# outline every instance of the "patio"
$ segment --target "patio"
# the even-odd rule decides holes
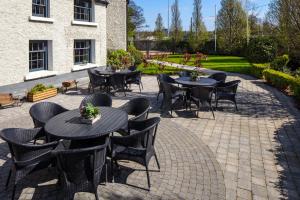
[[[158,172],[153,158],[150,163],[152,187],[150,192],[142,189],[147,187],[146,175],[143,169],[137,164],[120,162],[122,170],[116,173],[115,183],[109,183],[105,186],[100,184],[97,190],[102,199],[240,199],[300,199],[300,181],[300,139],[299,135],[300,129],[300,113],[294,106],[292,100],[273,88],[268,86],[261,82],[244,75],[233,75],[228,77],[229,80],[239,79],[243,81],[238,90],[238,101],[239,111],[235,112],[231,104],[219,104],[225,108],[216,112],[216,120],[212,119],[210,112],[201,112],[198,119],[188,111],[179,111],[171,118],[164,116],[159,126],[156,147],[162,170]],[[42,171],[45,175],[33,174],[17,187],[17,197],[22,200],[29,199],[57,199],[56,181],[55,177],[51,177],[50,171]],[[133,86],[133,92],[128,93],[126,97],[113,97],[113,107],[117,107],[123,104],[128,100],[138,96],[144,96],[150,99],[152,104],[151,117],[160,115],[156,98],[158,89],[156,79],[152,76],[143,76],[144,90],[140,94],[137,86]],[[28,113],[31,103],[26,103],[19,107],[0,110],[0,128],[16,127],[31,128],[33,125]],[[76,109],[87,92],[88,78],[80,79],[80,86],[82,94],[72,93],[65,95],[61,94],[48,100],[62,105],[69,109]],[[0,199],[9,199],[11,188],[5,192],[4,187],[10,164],[7,145],[1,140],[0,149],[0,171],[1,177],[0,188],[1,192]],[[74,199],[94,199],[94,194],[80,193]],[[42,183],[38,188],[34,188],[35,183]],[[131,167],[138,170],[132,171]],[[45,177],[42,181],[40,177]]]

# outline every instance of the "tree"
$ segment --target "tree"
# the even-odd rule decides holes
[[[238,53],[243,47],[246,42],[246,14],[242,7],[240,1],[236,0],[221,0],[221,8],[218,13],[217,19],[218,45],[220,49],[226,53]]]
[[[130,1],[129,1],[127,17],[127,26],[128,36],[130,37],[134,37],[137,29],[143,27],[141,26],[145,23],[145,19],[143,14],[143,10],[140,6],[136,5],[134,1],[132,0]]]
[[[172,40],[176,43],[182,40],[183,35],[182,30],[182,25],[181,21],[179,8],[178,1],[179,0],[175,0],[175,1],[171,8],[172,13],[171,30],[171,34]]]
[[[160,13],[159,13],[155,22],[155,27],[154,34],[157,40],[161,40],[163,39],[165,35],[164,32],[163,19]]]
[[[193,20],[193,31],[195,35],[195,39],[197,43],[203,44],[204,40],[208,39],[207,38],[207,31],[204,23],[203,20],[201,11],[202,7],[202,1],[200,0],[194,0],[194,8],[192,16]]]

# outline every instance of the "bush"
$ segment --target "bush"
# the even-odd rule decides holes
[[[300,100],[300,78],[297,78],[292,87],[293,92],[295,97],[299,100]]]
[[[263,71],[269,68],[269,66],[265,64],[253,64],[250,71],[250,74],[256,77],[257,78],[258,78],[262,79],[263,77]]]
[[[143,61],[143,53],[140,51],[136,49],[134,45],[129,45],[128,47],[128,51],[131,55],[132,56],[133,56],[135,62],[134,63],[135,66],[140,65]]]
[[[293,89],[295,86],[296,80],[298,80],[294,77],[288,74],[278,71],[271,69],[267,69],[263,71],[263,73],[264,77],[267,82],[281,90]]]
[[[289,60],[289,59],[288,55],[285,55],[277,57],[271,62],[270,67],[270,68],[278,71],[284,71],[284,69],[286,66]]]
[[[124,51],[126,50],[118,49],[120,50],[110,51],[108,53],[108,57],[107,64],[111,67],[115,69],[119,69],[126,68],[133,65],[134,63],[134,59],[129,52]]]
[[[33,95],[38,93],[40,92],[43,92],[50,88],[54,88],[54,86],[52,85],[46,86],[43,84],[36,84],[35,86],[28,91],[28,95],[29,94]]]
[[[250,61],[254,63],[263,63],[270,62],[275,58],[277,50],[277,46],[275,42],[271,39],[267,37],[258,37],[256,38],[252,38],[249,43],[248,47],[246,49],[246,56],[249,60]]]

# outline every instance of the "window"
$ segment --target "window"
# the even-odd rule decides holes
[[[44,17],[49,17],[48,12],[48,0],[32,0],[32,14],[33,16]]]
[[[91,63],[91,41],[89,40],[75,40],[74,43],[74,63],[77,64],[84,64]]]
[[[83,21],[92,22],[92,4],[91,0],[75,0],[74,5],[74,19],[76,20]]]
[[[29,71],[47,70],[48,66],[48,50],[47,41],[30,41],[29,44]]]

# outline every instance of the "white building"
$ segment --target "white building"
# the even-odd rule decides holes
[[[112,0],[109,2],[106,0],[23,0],[21,1],[0,1],[0,39],[1,43],[0,48],[0,86],[6,85],[49,76],[71,72],[97,66],[106,66],[106,61],[107,47],[116,49],[121,48],[126,49],[126,16],[127,0]]]

